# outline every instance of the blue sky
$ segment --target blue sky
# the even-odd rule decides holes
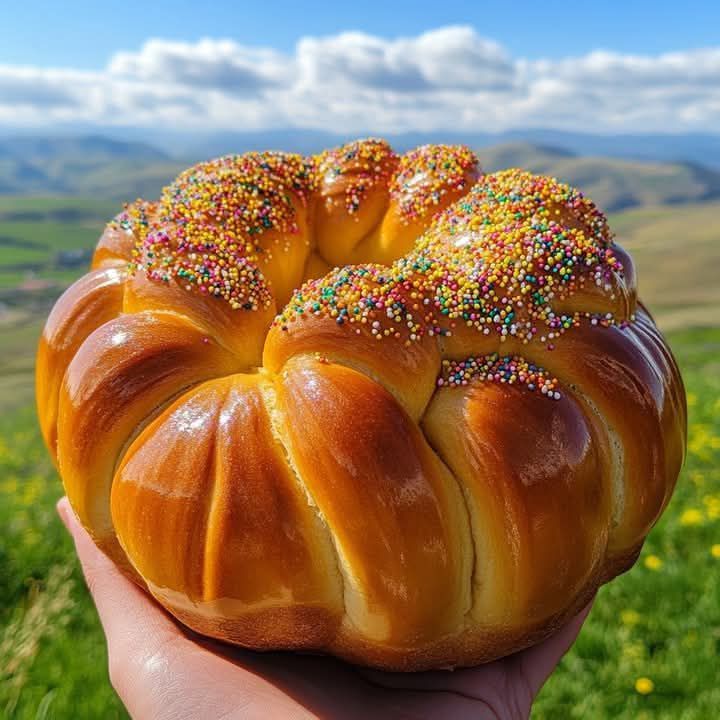
[[[228,37],[243,44],[269,46],[289,52],[302,35],[333,35],[341,31],[358,30],[383,37],[412,35],[443,25],[468,24],[505,46],[514,56],[533,58],[578,55],[597,48],[635,54],[648,54],[720,45],[720,2],[716,0],[686,0],[679,2],[664,0],[578,0],[498,1],[447,0],[423,1],[361,0],[354,2],[320,2],[316,0],[251,2],[167,0],[126,1],[54,0],[1,1],[0,63],[54,65],[68,65],[87,69],[103,67],[110,51],[136,49],[148,36],[190,41],[205,37]]]
[[[720,1],[671,3],[664,0],[504,2],[360,0],[356,3],[304,1],[256,2],[75,1],[0,0],[0,128],[123,127],[219,130],[257,130],[295,127],[379,133],[444,130],[496,131],[537,127],[596,132],[720,132]]]

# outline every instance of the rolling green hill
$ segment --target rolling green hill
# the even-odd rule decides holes
[[[76,195],[121,200],[131,200],[137,197],[151,197],[157,195],[160,188],[174,177],[187,163],[174,161],[161,151],[145,143],[123,142],[97,136],[75,138],[16,138],[10,141],[0,141],[0,194],[11,195],[35,194],[42,195]]]
[[[0,302],[10,289],[17,287],[29,279],[39,279],[54,282],[60,287],[72,281],[88,263],[90,253],[106,221],[119,211],[119,204],[115,202],[78,198],[47,198],[0,196]],[[12,298],[5,297],[5,302],[11,302]]]
[[[51,195],[82,196],[122,201],[157,197],[162,187],[194,161],[172,158],[147,144],[115,141],[100,137],[82,138],[21,138],[12,142],[0,142],[0,195]],[[488,171],[515,166],[554,176],[581,188],[607,211],[617,211],[634,207],[694,203],[720,199],[720,172],[690,163],[653,163],[605,157],[579,157],[568,151],[548,146],[519,142],[478,149],[483,168]]]
[[[611,158],[577,157],[566,151],[523,143],[515,143],[478,150],[478,154],[485,170],[492,171],[509,167],[521,167],[536,172],[554,176],[567,183],[580,188],[600,206],[609,212],[642,206],[676,205],[720,199],[720,173],[700,166],[687,163],[649,163]]]
[[[631,251],[639,271],[638,279],[640,294],[665,330],[695,326],[720,325],[720,283],[717,278],[720,271],[720,202],[689,205],[639,208],[610,216],[611,224],[619,242]]]

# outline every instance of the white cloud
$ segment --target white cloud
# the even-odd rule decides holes
[[[507,87],[513,82],[515,74],[514,64],[498,44],[480,37],[471,27],[448,27],[425,33],[417,37],[386,40],[361,33],[346,33],[326,38],[304,38],[297,46],[300,87],[315,89],[344,85],[390,91],[405,94],[443,89],[474,90],[485,88]]]
[[[598,51],[579,57],[536,61],[511,57],[499,44],[482,37],[471,27],[455,26],[433,30],[414,37],[386,39],[352,31],[328,37],[300,39],[293,54],[284,54],[270,48],[250,48],[229,40],[205,39],[193,44],[150,39],[137,51],[124,51],[111,56],[104,71],[0,66],[0,124],[43,126],[61,122],[241,130],[248,129],[302,127],[351,132],[397,132],[407,130],[434,130],[494,131],[515,127],[544,127],[596,131],[648,131],[717,130],[720,126],[720,47],[643,57]]]
[[[287,81],[286,72],[292,60],[270,49],[245,48],[232,41],[204,39],[196,44],[170,42],[158,39],[148,40],[139,52],[121,52],[112,57],[108,67],[109,75],[115,76],[203,88],[217,88],[233,94],[245,94],[270,86],[282,84]]]
[[[664,54],[652,57],[648,56],[624,55],[596,50],[583,57],[565,59],[558,61],[539,61],[524,64],[531,75],[542,77],[551,74],[571,82],[590,81],[601,88],[625,86],[648,88],[656,87],[667,88],[679,86],[683,88],[712,85],[717,89],[720,81],[720,48],[716,48]]]
[[[77,92],[78,81],[84,78],[83,74],[71,71],[57,70],[47,70],[29,67],[0,66],[0,105],[33,108],[44,110],[65,107],[78,107],[82,100]]]

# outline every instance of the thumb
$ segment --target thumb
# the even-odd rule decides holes
[[[56,504],[60,517],[73,538],[86,580],[100,617],[107,640],[111,682],[132,717],[180,719],[202,717],[231,717],[264,718],[269,717],[306,718],[311,714],[278,688],[285,686],[299,692],[292,675],[279,664],[276,670],[270,656],[265,661],[239,653],[244,662],[234,661],[213,653],[206,645],[195,643],[138,587],[121,573],[110,559],[99,550],[79,522],[66,497]]]
[[[129,658],[133,658],[136,662],[153,656],[160,647],[170,642],[188,642],[175,623],[139,588],[119,571],[113,562],[98,548],[78,520],[67,498],[63,497],[57,504],[58,514],[73,539],[86,582],[98,612],[107,641],[109,668],[111,682],[123,699],[125,694],[123,686],[130,675],[127,668]]]
[[[80,560],[85,579],[98,611],[107,638],[110,645],[116,640],[125,640],[128,630],[122,626],[134,627],[138,622],[142,628],[137,634],[146,636],[148,630],[177,631],[176,625],[159,609],[155,606],[139,588],[119,571],[115,565],[96,545],[78,520],[67,498],[63,497],[57,504],[58,514],[74,541],[77,554]]]

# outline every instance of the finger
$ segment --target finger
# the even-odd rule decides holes
[[[574,641],[590,609],[592,603],[556,634],[536,646],[503,659],[469,668],[461,668],[452,672],[444,671],[412,673],[385,672],[369,669],[358,669],[359,673],[368,680],[383,687],[412,690],[434,690],[461,693],[465,696],[486,701],[491,704],[501,704],[508,693],[514,692],[519,684],[532,695],[527,701],[532,700],[559,661]]]
[[[536,696],[545,682],[574,643],[592,607],[594,597],[586,607],[557,633],[538,645],[521,652],[509,659],[517,664],[517,668],[527,686],[532,698]]]
[[[73,538],[87,584],[97,608],[109,645],[124,644],[137,638],[153,637],[158,633],[179,634],[177,626],[158,608],[147,600],[147,596],[131,581],[122,574],[108,557],[99,550],[85,530],[80,524],[66,497],[57,503],[58,514]]]

